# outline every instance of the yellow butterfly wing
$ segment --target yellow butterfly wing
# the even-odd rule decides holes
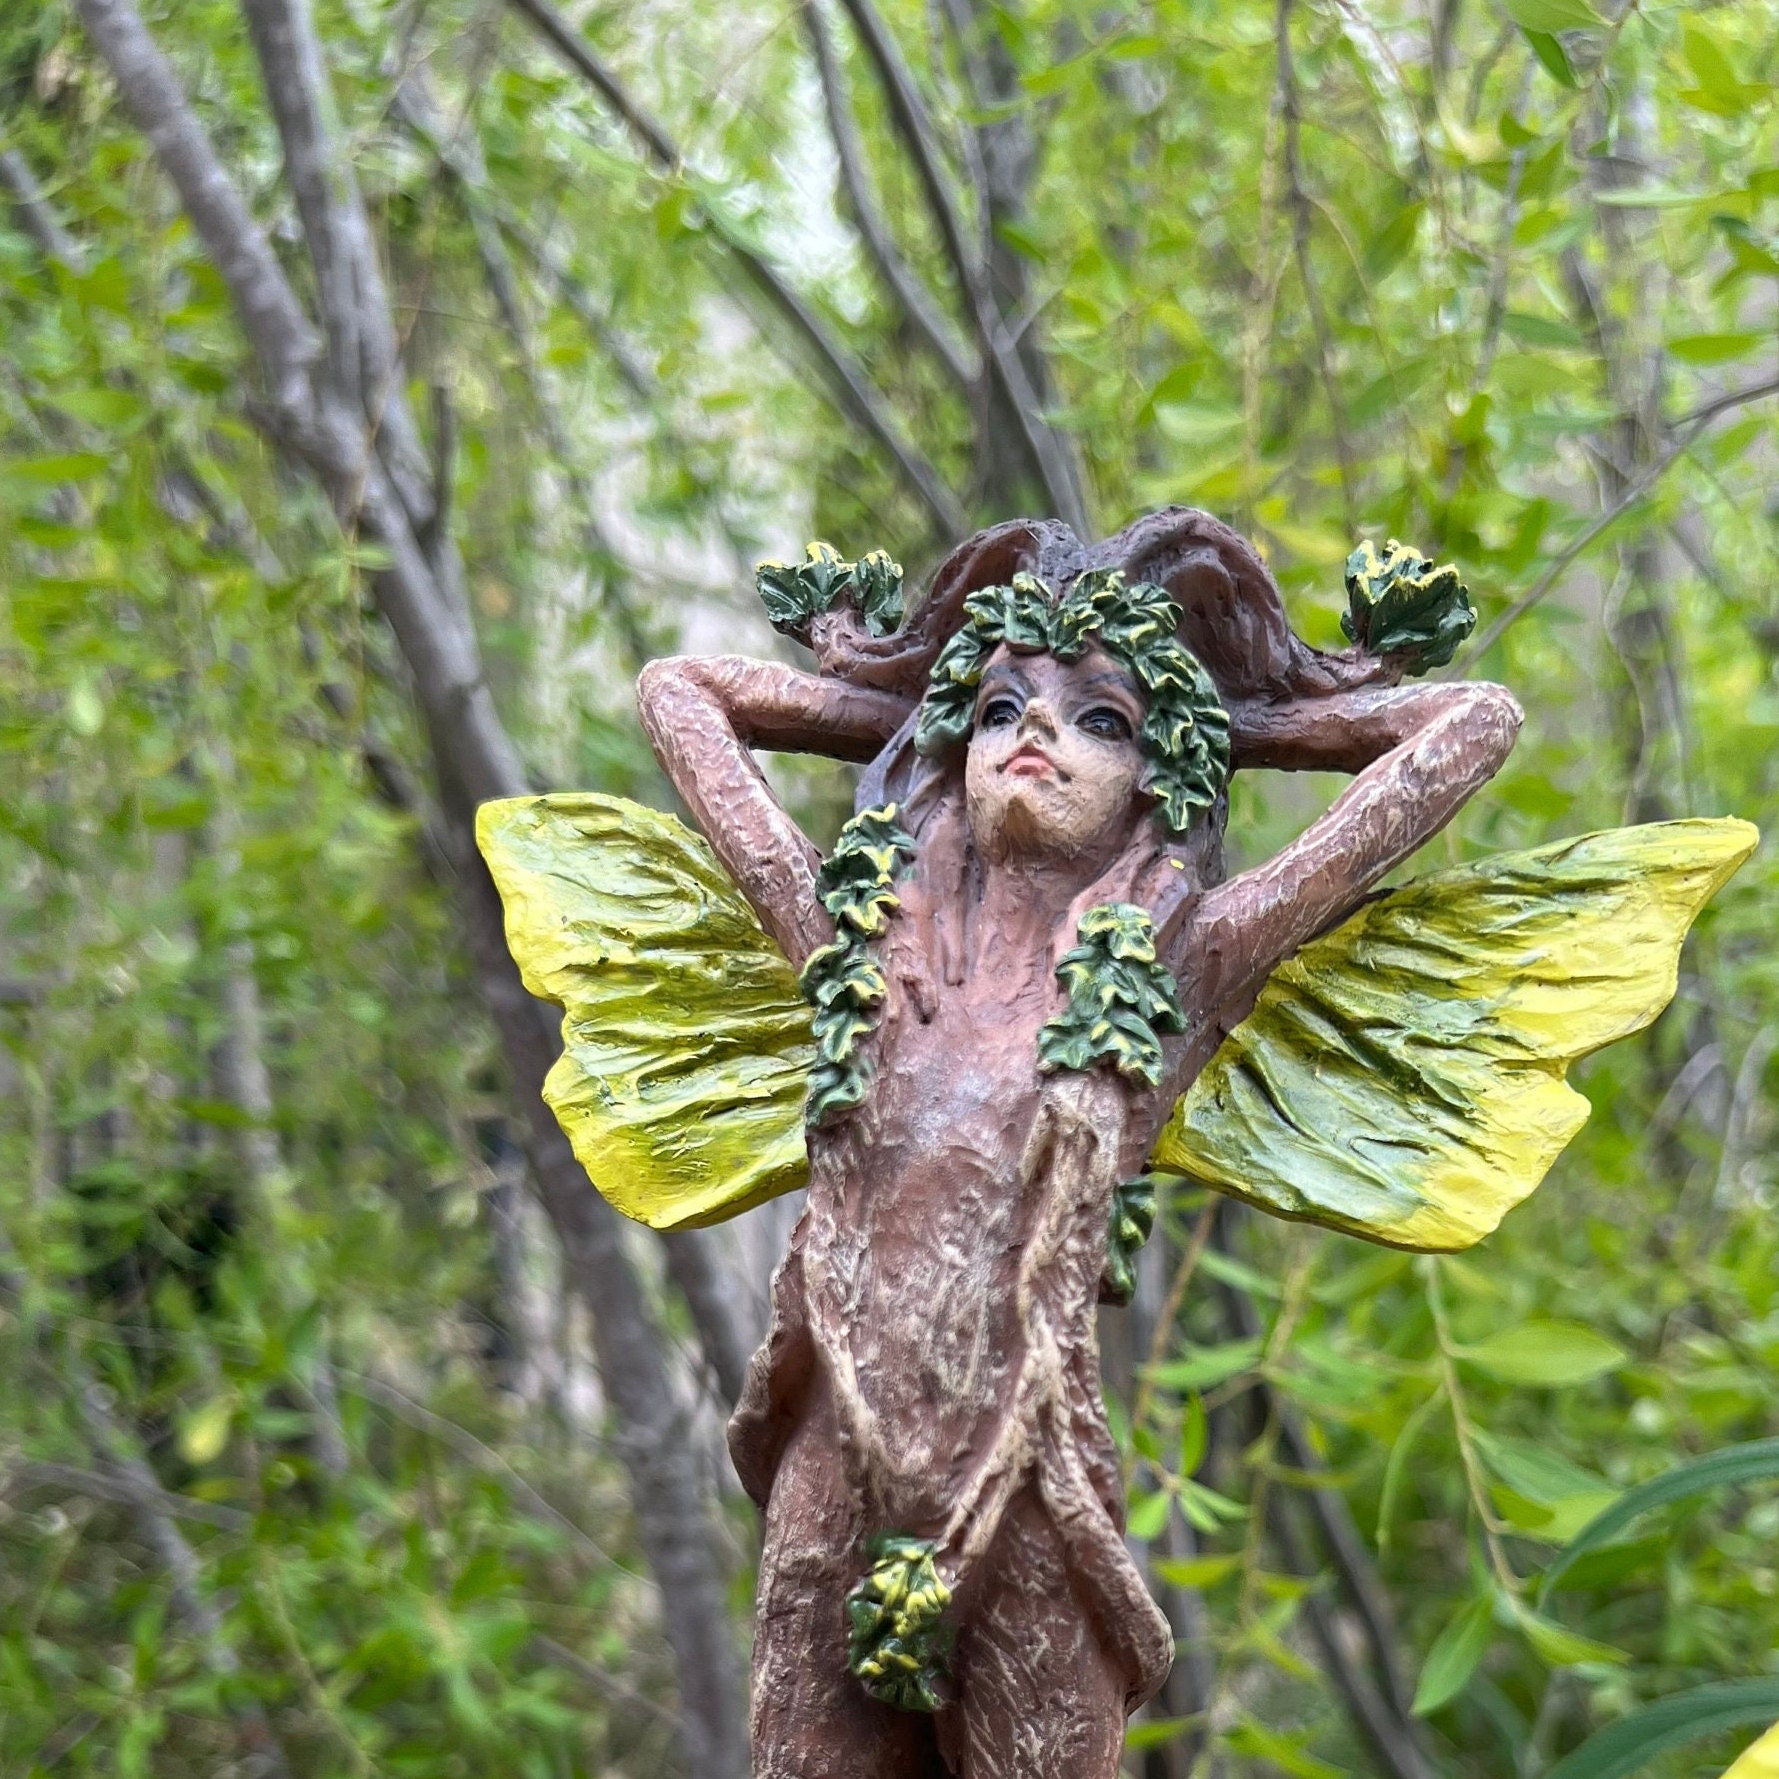
[[[1743,1752],[1723,1775],[1721,1779],[1779,1779],[1779,1723]]]
[[[1589,1103],[1565,1079],[1573,1061],[1649,1025],[1674,995],[1680,946],[1701,907],[1755,849],[1759,832],[1743,821],[1696,819],[1610,830],[1436,874],[1381,896],[1283,964],[1180,1102],[1151,1161],[1285,1217],[1306,1220],[1405,1249],[1452,1252],[1477,1242],[1534,1189],[1587,1117]]]
[[[563,1006],[563,1053],[550,1072],[543,1092],[591,1179],[618,1211],[662,1230],[718,1222],[807,1182],[803,1108],[813,1045],[810,1010],[799,994],[795,974],[704,840],[672,817],[620,798],[575,792],[485,803],[477,813],[477,841],[503,900],[508,944],[530,992]]]

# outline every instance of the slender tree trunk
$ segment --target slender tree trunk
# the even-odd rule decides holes
[[[131,0],[80,0],[80,18],[113,73],[123,103],[150,141],[231,296],[268,388],[254,415],[280,447],[308,465],[331,498],[342,524],[383,545],[390,562],[371,582],[404,656],[431,750],[470,951],[529,1128],[535,1180],[594,1324],[596,1353],[644,1549],[661,1590],[663,1625],[677,1662],[686,1766],[701,1779],[740,1779],[748,1768],[742,1694],[711,1496],[686,1440],[664,1331],[620,1240],[617,1216],[591,1188],[540,1095],[555,1049],[554,1020],[526,995],[506,950],[497,896],[472,844],[475,804],[528,790],[518,756],[494,707],[462,592],[462,570],[448,526],[421,535],[439,507],[439,491],[413,485],[398,366],[390,375],[382,344],[394,335],[355,184],[333,149],[320,55],[303,0],[247,0],[304,219],[322,301],[349,287],[360,312],[356,329],[338,314],[326,316],[326,356],[282,270]]]

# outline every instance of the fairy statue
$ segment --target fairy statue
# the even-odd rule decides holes
[[[1757,841],[1745,822],[1697,819],[1599,833],[1377,889],[1503,765],[1521,719],[1509,693],[1486,683],[1398,683],[1448,661],[1475,619],[1458,575],[1393,542],[1349,560],[1345,652],[1305,646],[1257,552],[1208,514],[1171,508],[1091,546],[1054,521],[1002,523],[955,549],[905,616],[901,570],[882,552],[846,562],[825,545],[758,575],[772,623],[813,650],[817,673],[741,657],[652,661],[639,678],[641,721],[702,838],[668,815],[595,794],[526,797],[485,806],[479,832],[528,986],[566,1009],[549,1099],[595,1184],[619,1209],[660,1229],[713,1223],[796,1187],[809,1188],[728,1438],[739,1476],[765,1516],[753,1655],[752,1738],[759,1779],[1110,1779],[1130,1713],[1162,1684],[1174,1642],[1123,1541],[1120,1466],[1101,1402],[1095,1305],[1126,1288],[1158,1171],[1379,1243],[1440,1252],[1477,1242],[1535,1186],[1587,1113],[1566,1066],[1651,1021],[1675,992],[1678,947],[1696,913]],[[1226,876],[1223,845],[1230,773],[1254,767],[1353,774],[1334,805],[1265,865]],[[855,813],[825,860],[780,803],[752,750],[818,753],[861,764]]]

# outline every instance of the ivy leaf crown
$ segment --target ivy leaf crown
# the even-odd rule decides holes
[[[1128,584],[1120,570],[1092,570],[1078,577],[1059,601],[1047,584],[1031,573],[1017,573],[1009,584],[980,589],[964,602],[964,625],[950,638],[933,666],[916,729],[916,748],[932,758],[967,740],[973,726],[976,691],[991,656],[1002,642],[1016,653],[1049,653],[1064,663],[1076,661],[1095,640],[1134,677],[1148,704],[1139,740],[1149,763],[1141,785],[1158,800],[1158,817],[1173,833],[1185,834],[1197,814],[1214,806],[1230,771],[1229,720],[1207,670],[1177,638],[1180,610],[1161,588],[1149,583]]]

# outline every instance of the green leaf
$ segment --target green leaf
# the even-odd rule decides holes
[[[1272,1278],[1232,1256],[1207,1247],[1199,1259],[1199,1269],[1219,1281],[1236,1287],[1251,1296],[1277,1300],[1282,1295],[1280,1285]]]
[[[1563,349],[1580,349],[1586,343],[1579,329],[1567,322],[1520,311],[1508,311],[1503,318],[1502,327],[1504,333],[1522,345]]]
[[[1343,1771],[1311,1755],[1303,1748],[1298,1737],[1279,1734],[1251,1721],[1236,1727],[1226,1738],[1229,1747],[1237,1753],[1259,1757],[1295,1779],[1345,1779]]]
[[[1505,1383],[1536,1387],[1562,1387],[1582,1384],[1623,1365],[1627,1356],[1620,1346],[1582,1324],[1558,1321],[1530,1321],[1457,1351],[1466,1363]]]
[[[64,412],[92,425],[108,428],[120,428],[145,418],[149,410],[141,397],[127,390],[104,386],[95,386],[64,391],[57,395],[55,405]]]
[[[1516,24],[1527,33],[1553,33],[1570,29],[1583,29],[1601,25],[1604,21],[1587,0],[1504,0],[1505,9]]]
[[[1464,1689],[1488,1648],[1492,1638],[1493,1602],[1485,1597],[1467,1603],[1442,1630],[1429,1651],[1418,1682],[1412,1706],[1414,1715],[1426,1716],[1440,1709]]]
[[[1188,1400],[1183,1420],[1179,1461],[1179,1474],[1184,1477],[1191,1477],[1203,1460],[1208,1442],[1208,1422],[1202,1398],[1195,1391]]]
[[[1523,34],[1534,55],[1547,72],[1564,88],[1575,89],[1579,82],[1561,39],[1552,32],[1524,29]]]
[[[225,1393],[211,1399],[185,1418],[179,1430],[178,1445],[182,1457],[193,1466],[207,1465],[219,1456],[227,1444],[238,1400],[231,1394]]]
[[[1546,1446],[1496,1435],[1478,1428],[1474,1435],[1475,1444],[1492,1471],[1510,1487],[1532,1502],[1549,1507],[1578,1496],[1617,1495],[1608,1482],[1603,1478],[1571,1462]]]
[[[69,730],[82,737],[93,737],[102,728],[105,720],[105,706],[99,690],[90,678],[83,676],[70,685],[65,700],[65,712]]]
[[[1259,1338],[1225,1343],[1196,1349],[1183,1358],[1164,1363],[1153,1368],[1153,1382],[1163,1388],[1183,1392],[1209,1388],[1253,1367],[1259,1361],[1263,1348]]]
[[[1670,1697],[1632,1713],[1598,1733],[1546,1772],[1545,1779],[1618,1779],[1642,1770],[1658,1755],[1715,1734],[1752,1725],[1765,1726],[1779,1717],[1779,1676],[1706,1685]]]
[[[1139,1751],[1161,1746],[1183,1734],[1200,1721],[1197,1716],[1183,1716],[1148,1720],[1130,1725],[1126,1731],[1125,1748]]]
[[[1444,1389],[1440,1387],[1408,1416],[1392,1445],[1386,1462],[1380,1493],[1376,1532],[1376,1538],[1380,1551],[1387,1548],[1394,1511],[1409,1454],[1430,1416],[1444,1402]]]
[[[1584,1637],[1522,1606],[1516,1610],[1516,1620],[1529,1641],[1542,1659],[1554,1668],[1586,1663],[1622,1664],[1628,1660],[1625,1652],[1613,1646]]]
[[[1170,1497],[1164,1490],[1152,1494],[1136,1497],[1130,1504],[1127,1519],[1127,1532],[1132,1538],[1146,1542],[1159,1536],[1166,1527],[1169,1511]]]
[[[29,485],[50,486],[87,478],[102,472],[107,466],[108,460],[104,455],[94,452],[75,452],[9,460],[4,466],[5,474],[13,481]]]
[[[1246,1518],[1248,1510],[1244,1505],[1190,1479],[1181,1479],[1178,1484],[1178,1497],[1182,1511],[1197,1530],[1207,1533],[1217,1531],[1223,1521],[1236,1521]]]
[[[1396,206],[1383,227],[1365,248],[1364,265],[1367,276],[1380,280],[1407,258],[1414,247],[1425,206],[1417,201]]]
[[[1625,1492],[1613,1505],[1595,1517],[1558,1555],[1544,1574],[1538,1597],[1541,1605],[1566,1571],[1582,1556],[1608,1543],[1645,1512],[1679,1500],[1720,1489],[1779,1477],[1779,1437],[1739,1444],[1679,1466]]]
[[[1682,41],[1684,58],[1700,86],[1719,93],[1733,92],[1741,83],[1724,52],[1717,42],[1696,22],[1689,22],[1684,29]]]
[[[1163,1558],[1155,1560],[1154,1569],[1163,1580],[1173,1585],[1196,1589],[1208,1588],[1226,1578],[1240,1568],[1240,1555],[1229,1554],[1188,1559]]]
[[[1771,339],[1770,333],[1750,331],[1692,334],[1669,339],[1665,347],[1670,354],[1688,364],[1707,366],[1728,362],[1753,352]]]

